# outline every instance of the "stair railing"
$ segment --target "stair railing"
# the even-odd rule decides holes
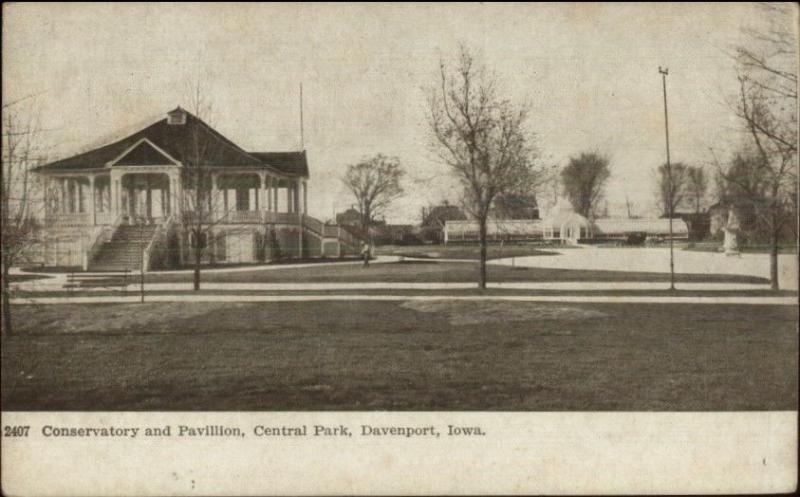
[[[152,261],[152,253],[155,249],[159,248],[161,243],[166,241],[167,234],[172,227],[174,222],[173,216],[169,216],[164,223],[158,225],[155,232],[145,248],[143,254],[142,264],[144,272],[150,272]]]
[[[359,245],[359,240],[351,233],[345,229],[338,225],[338,238],[340,242],[343,242],[351,246],[351,248],[357,249]]]
[[[320,221],[315,218],[310,216],[306,214],[302,214],[303,226],[309,231],[321,238],[325,236],[324,233],[324,224]]]
[[[111,225],[99,226],[94,229],[91,237],[91,241],[88,248],[84,253],[84,257],[83,266],[84,270],[88,270],[88,267],[91,261],[95,259],[104,244],[112,239],[113,235],[121,223],[123,218],[122,213],[115,218],[115,222]]]

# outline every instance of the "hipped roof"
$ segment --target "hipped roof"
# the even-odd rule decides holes
[[[226,168],[247,167],[260,168],[265,167],[286,175],[307,177],[309,173],[305,151],[289,152],[247,152],[211,127],[199,118],[179,107],[169,113],[186,112],[185,124],[170,124],[166,117],[122,139],[89,151],[43,165],[36,169],[40,171],[49,171],[95,169],[104,167],[143,140],[147,140],[184,165],[195,164],[205,166]],[[145,153],[137,151],[138,147],[129,151],[134,153],[125,155],[124,165],[145,165],[153,161],[153,152],[149,150]]]

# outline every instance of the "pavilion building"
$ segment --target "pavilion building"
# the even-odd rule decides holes
[[[43,177],[44,213],[44,233],[41,259],[46,266],[79,266],[91,270],[133,270],[180,266],[193,262],[195,244],[201,243],[204,263],[250,263],[284,257],[338,256],[357,249],[358,241],[336,225],[325,225],[307,214],[309,168],[306,152],[247,152],[194,115],[178,107],[162,119],[120,140],[80,154],[40,166],[35,171]]]

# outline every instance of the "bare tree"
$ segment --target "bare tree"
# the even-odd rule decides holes
[[[479,227],[480,249],[479,288],[486,289],[487,219],[494,201],[498,195],[533,189],[542,179],[534,162],[538,156],[533,143],[534,135],[526,128],[529,113],[528,106],[517,106],[499,95],[497,79],[462,46],[457,64],[452,69],[440,61],[440,82],[428,90],[429,120],[432,149],[449,168],[462,185],[462,202],[465,212],[478,222]]]
[[[221,153],[225,144],[221,144],[215,134],[201,119],[209,117],[212,111],[211,103],[205,99],[200,83],[196,83],[192,97],[192,108],[195,116],[187,116],[187,121],[185,125],[189,126],[189,140],[184,144],[183,185],[178,201],[181,206],[181,222],[184,227],[188,227],[190,248],[193,258],[193,287],[195,291],[200,290],[201,282],[202,261],[208,247],[214,243],[214,227],[226,218],[227,212],[219,212],[216,207],[219,202],[212,195],[213,174],[214,166],[218,164]]]
[[[43,205],[37,201],[38,182],[31,169],[41,163],[43,150],[40,141],[40,130],[35,112],[21,104],[26,98],[2,106],[2,207],[2,302],[3,328],[8,335],[12,334],[12,322],[10,288],[10,269],[25,259],[31,249],[39,240],[40,224],[37,219],[43,210]]]
[[[535,219],[539,217],[539,208],[536,194],[532,191],[524,191],[520,192],[512,192],[504,193],[496,198],[493,212],[495,217],[503,219]]]
[[[762,27],[744,29],[744,42],[735,49],[739,86],[737,96],[732,105],[744,128],[757,157],[746,175],[732,174],[730,169],[721,172],[726,182],[736,184],[744,192],[753,191],[743,183],[744,178],[760,185],[758,194],[749,199],[759,220],[769,232],[770,244],[770,280],[773,289],[778,289],[778,248],[780,235],[785,225],[797,215],[798,134],[797,111],[797,41],[795,31],[796,17],[790,4],[761,4],[764,22]]]
[[[671,163],[669,168],[666,164],[659,165],[657,175],[657,190],[659,206],[662,216],[670,218],[674,217],[674,213],[682,204],[685,200],[687,195],[687,182],[689,168],[681,162]]]
[[[360,227],[364,236],[369,237],[369,229],[379,217],[383,216],[391,203],[403,194],[403,189],[400,182],[405,173],[398,158],[379,154],[355,164],[348,166],[346,173],[341,179],[344,185],[351,193],[355,199],[360,218]]]
[[[558,204],[561,192],[561,184],[560,169],[557,164],[544,165],[540,170],[539,179],[535,193],[537,204],[541,216],[551,212],[554,207]]]
[[[627,216],[630,219],[638,218],[639,216],[635,214],[636,210],[636,206],[634,202],[630,200],[629,196],[627,194],[625,197],[625,204]]]
[[[575,212],[589,219],[594,218],[600,201],[603,197],[605,184],[610,176],[609,159],[605,156],[597,152],[585,152],[576,157],[571,157],[568,164],[561,172],[561,179],[564,193],[572,205]]]
[[[701,211],[708,187],[708,178],[704,168],[700,166],[690,166],[687,171],[686,182],[686,192],[688,197],[694,206],[695,212],[698,215]]]

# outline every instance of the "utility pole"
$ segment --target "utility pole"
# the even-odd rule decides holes
[[[299,94],[300,102],[299,100],[300,108],[300,133],[301,151],[305,150],[304,145],[304,134],[303,111],[303,87],[301,82],[299,88]]]
[[[667,101],[666,80],[668,73],[668,68],[662,68],[660,65],[658,69],[662,77],[664,104],[665,127],[666,147],[666,159],[668,180],[668,211],[669,233],[670,265],[670,290],[675,291],[674,274],[673,220],[673,198],[672,187],[673,189],[672,179],[670,157],[668,121]]]

